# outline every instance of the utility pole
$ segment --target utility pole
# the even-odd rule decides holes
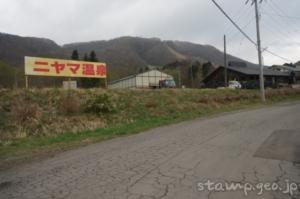
[[[260,69],[260,85],[261,99],[264,103],[266,100],[265,95],[264,80],[264,76],[263,72],[264,67],[262,63],[262,53],[261,46],[260,29],[260,16],[258,8],[258,0],[253,0],[254,2],[255,7],[256,23],[257,35],[257,39],[258,57]]]
[[[252,0],[252,5],[255,4],[256,25],[257,27],[257,43],[253,40],[240,28],[238,24],[236,24],[233,20],[224,10],[215,0],[211,0],[216,6],[224,15],[247,39],[257,47],[258,51],[258,56],[260,69],[260,73],[259,78],[260,76],[260,82],[261,98],[264,103],[266,99],[265,99],[264,80],[263,70],[262,57],[261,42],[260,33],[260,26],[259,24],[260,16],[258,8],[258,0]],[[276,54],[271,52],[272,51],[266,51],[268,52],[278,57]],[[246,4],[250,1],[250,0],[246,0]],[[259,4],[260,2],[261,4],[263,0],[260,0]]]
[[[192,63],[190,72],[191,78],[191,87],[194,88],[194,78],[193,69],[193,65]]]
[[[226,39],[226,35],[224,35],[224,79],[225,87],[229,86],[228,85],[228,80],[227,71],[228,73],[227,68],[227,50]]]
[[[178,69],[177,73],[178,71],[178,87],[181,88],[182,87],[181,78],[181,69],[179,65]]]

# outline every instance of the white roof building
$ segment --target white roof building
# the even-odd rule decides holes
[[[146,72],[129,76],[118,80],[113,81],[109,83],[108,88],[114,89],[127,88],[155,88],[159,86],[159,81],[162,80],[173,80],[173,77],[165,73],[161,72],[157,70],[151,70]]]

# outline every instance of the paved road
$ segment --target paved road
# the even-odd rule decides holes
[[[232,182],[244,184],[249,183],[256,184],[260,182],[275,182],[282,186],[286,184],[285,180],[300,183],[300,165],[295,162],[256,156],[258,151],[275,131],[282,130],[297,131],[300,127],[300,104],[291,104],[255,110],[232,113],[204,119],[200,119],[151,130],[141,134],[112,140],[66,152],[46,160],[16,167],[0,173],[0,199],[17,198],[27,199],[42,198],[95,199],[126,198],[130,199],[155,198],[183,199],[222,198],[234,199],[249,198],[276,198],[280,199],[289,198],[300,198],[299,192],[295,192],[293,197],[281,192],[266,192],[261,196],[256,195],[257,190],[250,193],[246,197],[243,190],[227,192],[221,192],[215,183],[212,187],[220,191],[207,191],[207,187],[201,187],[199,183],[205,183],[209,178],[211,182],[222,182],[218,186]],[[293,154],[287,154],[279,149],[283,158]]]

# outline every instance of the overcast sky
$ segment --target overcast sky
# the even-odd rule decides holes
[[[257,63],[257,55],[255,46],[247,41],[230,23],[213,4],[210,0],[94,0],[0,0],[0,32],[28,36],[43,37],[51,39],[61,45],[66,43],[97,40],[104,40],[124,36],[158,37],[164,40],[180,40],[193,42],[201,44],[210,44],[223,50],[223,35],[226,34],[228,39],[228,52],[247,60]],[[293,61],[300,61],[300,0],[265,0],[261,6],[262,18],[261,23],[263,47],[281,56]],[[246,0],[216,0],[225,10],[254,40],[256,39],[254,9],[250,4],[246,5]],[[285,63],[286,61],[264,52],[264,64]]]

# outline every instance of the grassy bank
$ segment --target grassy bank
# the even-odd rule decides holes
[[[264,105],[260,102],[259,91],[233,90],[192,90],[188,89],[180,90],[104,90],[75,90],[70,92],[57,89],[45,89],[43,90],[4,90],[0,91],[0,158],[3,159],[8,157],[28,155],[36,152],[38,153],[69,148],[80,145],[99,141],[116,137],[138,133],[151,128],[213,114]],[[283,89],[281,90],[271,90],[267,91],[268,104],[292,100],[300,99],[300,90]]]

